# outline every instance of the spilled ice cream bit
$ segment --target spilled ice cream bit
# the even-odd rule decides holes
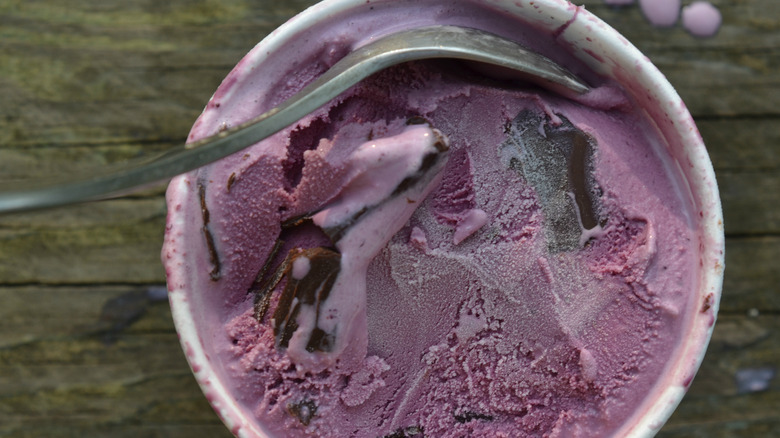
[[[670,27],[675,25],[680,14],[681,0],[639,0],[639,4],[643,14],[648,20],[652,24],[657,27]]]
[[[720,11],[710,3],[705,1],[697,1],[687,6],[682,9],[682,22],[685,29],[694,36],[701,37],[710,37],[715,35],[719,29],[722,21],[722,17]]]
[[[708,1],[695,1],[681,8],[681,0],[639,0],[638,3],[643,15],[653,26],[661,28],[669,28],[674,26],[681,20],[685,30],[692,35],[698,37],[711,37],[717,34],[722,22],[722,17],[720,11]],[[635,0],[604,0],[605,4],[612,6],[627,6],[635,4]]]

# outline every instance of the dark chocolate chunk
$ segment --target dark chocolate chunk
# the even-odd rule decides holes
[[[584,228],[589,230],[598,225],[598,218],[594,206],[595,202],[589,188],[588,170],[590,166],[588,161],[590,156],[592,156],[590,142],[587,136],[580,131],[573,131],[571,134],[572,141],[571,142],[572,147],[571,154],[569,161],[569,180],[580,215],[580,219]]]
[[[221,277],[221,264],[217,254],[214,242],[213,236],[210,231],[208,227],[204,227],[203,229],[208,249],[210,256],[210,260],[212,264],[212,269],[209,273],[210,279],[213,281],[218,281]]]
[[[463,424],[475,420],[487,421],[491,421],[495,418],[493,416],[484,414],[477,413],[470,411],[464,411],[459,414],[454,414],[454,417],[457,422]]]
[[[421,125],[426,124],[430,125],[430,123],[428,120],[421,116],[413,116],[406,120],[406,125]]]
[[[312,419],[316,415],[317,409],[316,403],[310,400],[304,400],[297,403],[291,403],[287,405],[287,410],[290,415],[298,419],[302,425],[307,426],[309,425]]]
[[[266,275],[271,266],[276,255],[284,242],[280,239],[277,239],[266,261],[256,276],[256,277],[249,289],[247,294],[254,294],[254,302],[255,318],[261,323],[270,306],[273,289],[274,289],[281,279],[285,271],[286,267],[276,270],[275,275],[270,278],[266,278]]]
[[[509,134],[511,132],[512,126],[512,121],[510,120],[506,120],[503,126],[503,131],[505,134]]]
[[[221,276],[221,263],[216,248],[213,236],[209,227],[210,217],[210,213],[207,207],[206,200],[205,186],[200,182],[198,186],[203,225],[202,228],[207,247],[209,254],[212,269],[209,273],[210,278],[213,282],[219,280]]]
[[[297,318],[300,312],[300,303],[296,303],[292,309],[289,308],[292,303],[292,299],[285,301],[280,301],[280,307],[277,307],[277,311],[282,305],[287,305],[287,310],[283,316],[282,314],[283,319],[280,320],[276,319],[277,312],[273,314],[276,322],[274,331],[276,338],[278,347],[284,349],[288,348],[290,340],[295,332],[298,328]],[[291,297],[293,295],[287,295]]]
[[[206,199],[205,186],[200,182],[198,186],[199,192],[199,198],[202,215],[202,220],[204,226],[208,225],[210,221],[210,213],[207,207]]]
[[[340,271],[341,256],[337,251],[322,247],[318,247],[304,250],[296,249],[291,251],[287,261],[279,268],[284,270],[284,274],[287,278],[287,282],[281,296],[273,317],[275,322],[274,333],[277,339],[277,343],[280,348],[287,348],[294,332],[298,329],[296,319],[302,305],[314,306],[315,310],[315,316],[314,327],[317,328],[321,303],[327,299]],[[333,347],[334,335],[315,330],[311,335],[306,348],[309,352],[318,351],[328,351]],[[293,262],[300,257],[308,258],[310,266],[309,270],[303,278],[297,279],[291,276]]]
[[[281,223],[281,228],[284,230],[312,223],[312,219],[310,215],[301,215],[303,216],[298,216],[288,219]]]
[[[229,177],[227,181],[226,188],[228,192],[230,191],[236,180],[236,175],[234,171]]]
[[[381,438],[424,438],[423,428],[420,426],[409,426],[411,427],[401,428],[397,429],[391,433],[384,436]]]
[[[327,299],[340,270],[340,253],[323,245],[307,249],[294,246],[280,263],[277,257],[286,240],[296,241],[296,233],[303,232],[310,238],[313,230],[321,232],[322,236],[315,240],[327,245],[330,241],[329,236],[313,224],[310,216],[305,215],[288,220],[281,224],[282,232],[247,292],[254,295],[254,315],[258,322],[263,322],[272,305],[273,293],[284,279],[282,291],[279,295],[273,315],[275,336],[278,348],[287,348],[292,337],[299,327],[297,321],[302,306],[313,306],[315,310],[314,328],[309,335],[306,348],[309,352],[322,351],[331,351],[335,343],[335,334],[326,332],[317,326],[321,304]],[[309,270],[302,278],[296,279],[291,276],[295,260],[301,257],[307,258],[310,264]]]
[[[412,174],[403,179],[393,191],[391,196],[396,196],[412,187],[425,177],[426,173],[438,163],[444,156],[440,153],[447,151],[449,148],[446,142],[437,131],[434,131],[437,136],[434,146],[438,151],[435,153],[429,153],[425,155],[418,169]]]
[[[343,238],[347,231],[352,226],[365,214],[373,208],[373,207],[365,207],[360,210],[347,219],[346,219],[337,225],[332,227],[323,228],[322,230],[334,244]]]
[[[335,345],[335,335],[326,332],[317,326],[312,332],[311,336],[306,348],[307,352],[324,351],[331,351]]]

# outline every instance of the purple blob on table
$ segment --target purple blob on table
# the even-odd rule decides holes
[[[770,384],[776,375],[776,368],[766,366],[768,367],[746,368],[737,370],[735,377],[738,394],[744,394],[758,392],[769,389]]]
[[[643,14],[652,25],[658,27],[670,27],[676,24],[676,23],[680,14],[681,0],[639,0],[639,4]]]
[[[718,31],[722,21],[722,17],[720,11],[708,1],[698,1],[686,6],[682,10],[682,19],[683,27],[691,34],[698,37],[709,37],[715,35]]]

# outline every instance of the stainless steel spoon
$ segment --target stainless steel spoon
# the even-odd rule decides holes
[[[38,188],[0,192],[0,213],[38,209],[114,197],[197,168],[246,148],[298,121],[365,78],[388,67],[409,61],[436,58],[449,58],[480,62],[510,69],[521,73],[532,81],[555,88],[564,87],[577,93],[587,92],[589,87],[571,73],[549,59],[504,38],[478,30],[454,26],[432,26],[390,34],[357,49],[340,60],[321,76],[285,102],[252,120],[215,135],[143,161],[126,163],[117,171],[86,177],[80,175],[72,180]]]

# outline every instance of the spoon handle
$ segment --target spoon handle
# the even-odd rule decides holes
[[[589,89],[577,77],[549,59],[501,37],[478,30],[453,26],[431,26],[387,35],[355,50],[344,57],[318,78],[280,105],[247,122],[212,136],[188,144],[183,148],[168,151],[148,159],[126,163],[120,170],[42,187],[0,192],[0,213],[30,210],[116,197],[195,169],[246,148],[291,125],[367,77],[388,67],[409,61],[437,58],[449,58],[481,62],[514,70],[543,85],[558,85],[581,94]]]

